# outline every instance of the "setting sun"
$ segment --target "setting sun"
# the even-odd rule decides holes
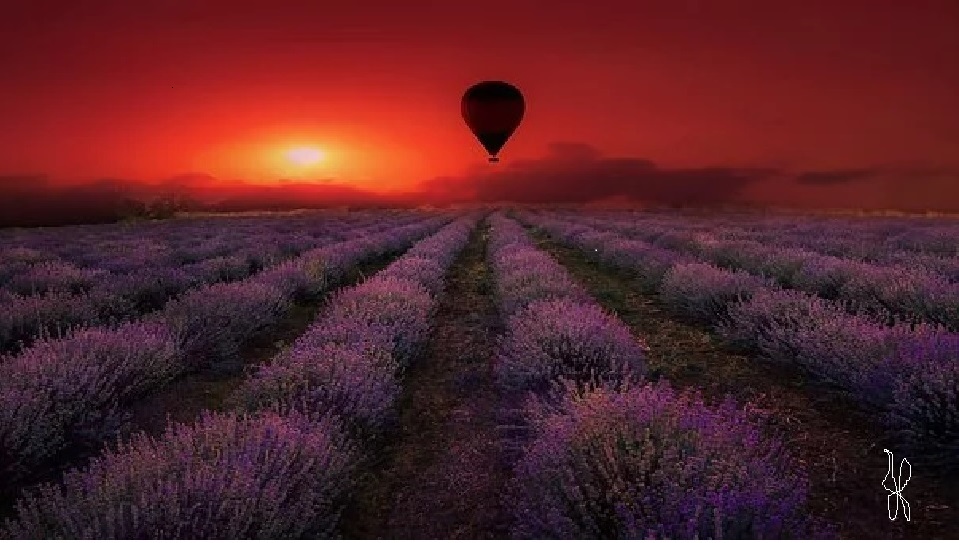
[[[288,151],[286,155],[287,159],[292,163],[299,166],[308,166],[316,164],[320,162],[324,159],[325,154],[319,149],[311,147],[298,147]]]

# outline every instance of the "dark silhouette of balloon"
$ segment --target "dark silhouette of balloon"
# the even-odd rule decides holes
[[[521,122],[525,111],[525,101],[519,90],[511,84],[500,81],[483,81],[472,86],[464,93],[461,103],[462,115],[467,125],[490,155],[489,162],[498,162],[497,155]]]

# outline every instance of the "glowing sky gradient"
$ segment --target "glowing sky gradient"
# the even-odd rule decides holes
[[[502,153],[503,163],[542,156],[554,141],[585,142],[607,155],[644,158],[664,167],[775,167],[799,171],[887,167],[959,170],[959,3],[954,0],[653,1],[468,1],[166,0],[8,0],[0,8],[0,173],[48,175],[56,179],[121,178],[155,180],[200,171],[222,179],[335,178],[375,190],[405,188],[422,179],[460,174],[483,163],[485,155],[459,117],[459,99],[466,86],[485,78],[515,82],[527,95],[527,118]],[[326,158],[306,170],[285,159],[290,149],[304,146],[321,148]]]

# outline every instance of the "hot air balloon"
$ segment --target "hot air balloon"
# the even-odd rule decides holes
[[[483,81],[472,86],[464,93],[461,103],[462,115],[467,125],[489,154],[489,162],[498,162],[497,155],[521,122],[525,109],[525,102],[521,93],[514,85],[501,81]]]

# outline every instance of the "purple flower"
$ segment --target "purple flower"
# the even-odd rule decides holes
[[[505,503],[513,519],[512,536],[518,538],[597,538],[610,539],[801,538],[815,532],[806,508],[808,484],[804,473],[775,440],[762,438],[762,422],[756,414],[729,401],[716,407],[706,406],[700,397],[689,393],[677,394],[665,386],[646,386],[618,393],[600,389],[578,396],[569,396],[558,409],[546,411],[536,423],[536,436],[516,466]]]
[[[337,293],[331,301],[321,323],[314,324],[315,330],[311,333],[324,341],[334,341],[336,337],[351,336],[351,328],[357,331],[367,328],[378,329],[389,336],[391,343],[391,352],[402,369],[415,355],[420,344],[428,331],[435,302],[426,290],[418,284],[409,280],[377,276],[356,287]]]
[[[110,275],[106,270],[86,268],[79,268],[69,263],[60,261],[47,261],[35,264],[9,279],[5,285],[8,290],[24,295],[32,295],[43,294],[49,291],[71,292],[75,294],[85,292]]]
[[[935,330],[929,326],[915,328],[905,325],[886,326],[863,316],[851,315],[839,304],[800,292],[763,289],[756,292],[748,302],[731,306],[728,319],[719,326],[720,333],[732,341],[758,350],[764,357],[777,363],[796,364],[820,379],[851,391],[863,402],[877,406],[884,406],[890,401],[894,383],[902,369],[890,357],[902,343]]]
[[[660,289],[660,297],[670,308],[682,314],[706,323],[714,323],[724,317],[730,304],[748,299],[757,290],[763,288],[772,288],[774,283],[770,280],[740,271],[733,272],[703,263],[689,263],[674,265],[665,276]]]
[[[492,234],[489,241],[488,254],[496,281],[497,296],[502,315],[509,315],[521,309],[533,301],[569,298],[580,300],[587,300],[589,295],[572,279],[563,267],[545,253],[537,249],[522,227],[517,223],[501,215],[494,215],[490,220]]]
[[[39,342],[16,357],[0,360],[0,473],[5,477],[17,478],[51,459],[71,443],[90,438],[98,441],[110,434],[119,409],[146,392],[165,384],[185,370],[185,363],[175,335],[166,325],[149,323],[132,323],[113,329],[98,328],[79,331],[63,339]]]
[[[498,380],[505,388],[543,392],[563,381],[570,381],[583,385],[621,384],[631,379],[641,379],[645,364],[645,345],[634,337],[623,323],[594,304],[567,300],[535,301],[508,318],[505,335],[501,338],[495,367]]]
[[[34,539],[179,539],[324,538],[334,536],[339,517],[349,495],[357,459],[356,449],[328,419],[309,419],[293,413],[286,416],[266,413],[250,417],[227,414],[206,414],[193,425],[173,425],[157,440],[139,434],[132,442],[93,460],[88,468],[67,473],[61,486],[45,485],[30,492],[17,503],[17,516],[6,524],[3,537]]]
[[[213,285],[189,293],[166,305],[160,317],[172,327],[182,338],[185,351],[195,358],[199,367],[216,367],[234,362],[240,347],[252,335],[265,330],[276,323],[289,309],[291,301],[280,289],[251,280],[243,282]]]
[[[344,421],[352,432],[360,436],[375,436],[381,431],[399,395],[399,387],[394,364],[388,354],[378,357],[372,353],[358,349],[354,346],[331,343],[317,346],[298,345],[259,368],[255,375],[244,384],[236,395],[238,404],[248,411],[271,409],[283,413],[297,411],[315,416],[332,416]]]
[[[901,367],[900,376],[895,386],[889,416],[889,422],[909,444],[913,449],[928,452],[937,457],[945,465],[952,468],[959,455],[959,335],[942,333],[927,335],[904,342],[889,362]]]
[[[13,296],[4,304],[0,313],[0,352],[4,351],[11,352],[19,350],[20,345],[28,346],[37,339],[62,337],[75,328],[110,322],[113,319],[132,313],[133,309],[125,299],[113,293],[91,292],[76,295],[63,292],[50,292],[44,295],[30,296]]]

